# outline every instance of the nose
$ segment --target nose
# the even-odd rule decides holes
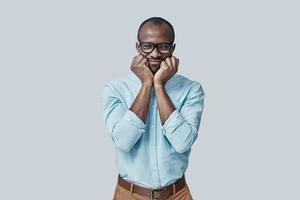
[[[151,55],[153,58],[157,58],[160,57],[161,54],[160,53],[156,47],[155,47],[151,53]]]

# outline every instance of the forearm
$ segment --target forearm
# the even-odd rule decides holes
[[[175,109],[175,108],[167,93],[166,92],[164,85],[159,84],[155,84],[155,89],[157,98],[157,102],[160,116],[161,122],[162,126],[163,125],[170,115]]]
[[[155,83],[155,89],[157,96],[157,100],[162,123],[162,127],[161,127],[163,135],[167,138],[170,143],[174,148],[177,153],[183,153],[190,150],[197,137],[201,119],[204,102],[204,93],[200,83],[196,83],[191,86],[191,88],[179,110],[174,107],[165,89],[162,85]]]
[[[142,86],[139,92],[130,108],[130,110],[136,114],[145,124],[146,122],[147,114],[150,100],[152,85],[148,84],[142,84]]]

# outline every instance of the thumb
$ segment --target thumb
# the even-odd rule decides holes
[[[141,64],[142,64],[146,66],[148,66],[148,64],[149,64],[147,59],[146,58],[143,58],[142,62],[141,60]]]

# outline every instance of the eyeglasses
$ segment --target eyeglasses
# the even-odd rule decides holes
[[[156,44],[149,42],[140,42],[140,46],[143,52],[146,53],[151,53],[156,47],[158,51],[163,54],[166,54],[171,52],[173,45],[174,44],[168,43],[160,43]]]

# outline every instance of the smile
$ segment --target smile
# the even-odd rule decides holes
[[[151,63],[155,63],[156,64],[161,62],[161,60],[151,60],[149,59],[150,64]]]

